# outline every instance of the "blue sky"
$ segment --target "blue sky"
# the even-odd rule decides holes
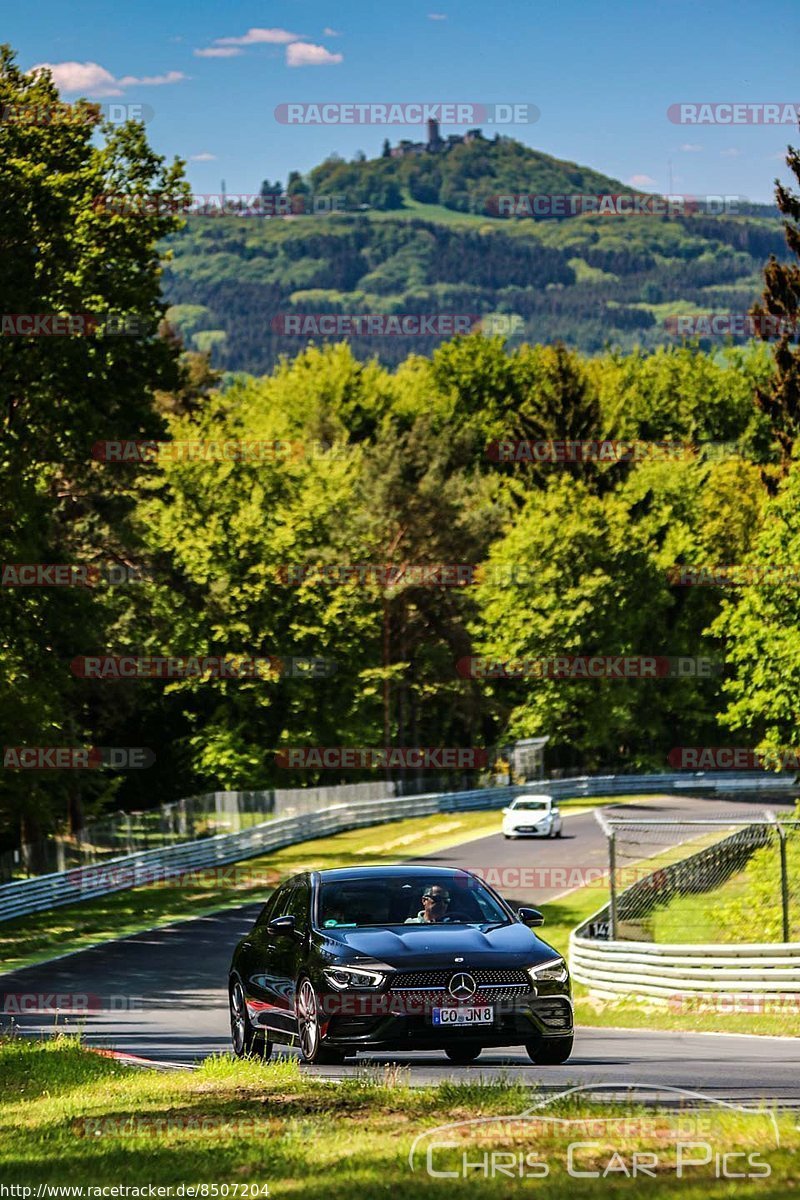
[[[306,171],[334,150],[348,159],[358,150],[377,156],[384,138],[422,137],[419,127],[283,126],[273,116],[277,104],[293,102],[420,102],[531,103],[542,112],[536,124],[506,126],[503,131],[540,150],[590,166],[646,189],[667,191],[670,165],[674,192],[737,195],[760,201],[771,199],[774,176],[788,177],[781,160],[787,141],[800,142],[800,135],[788,125],[686,126],[669,122],[666,108],[680,102],[800,103],[796,65],[800,34],[800,0],[771,0],[770,5],[753,5],[750,0],[614,0],[609,4],[578,0],[562,4],[515,0],[492,6],[472,0],[406,0],[401,4],[382,4],[374,0],[286,0],[281,4],[195,0],[145,0],[119,5],[108,0],[38,0],[37,5],[6,8],[1,36],[15,48],[24,70],[41,63],[55,64],[64,100],[83,94],[107,103],[144,104],[154,111],[148,126],[150,141],[161,154],[188,158],[188,174],[195,192],[218,192],[223,178],[229,193],[255,191],[264,177],[285,179],[290,168]]]

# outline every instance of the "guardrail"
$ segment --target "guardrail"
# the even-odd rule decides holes
[[[686,944],[663,944],[593,940],[573,934],[570,940],[570,963],[573,979],[590,987],[592,993],[605,998],[645,996],[664,1000],[715,993],[780,995],[786,993],[800,994],[800,943]]]
[[[29,878],[0,886],[0,922],[177,876],[187,872],[234,863],[294,844],[364,826],[418,816],[483,808],[501,808],[519,793],[544,793],[560,798],[683,792],[688,789],[723,794],[740,791],[756,793],[795,790],[794,775],[765,775],[761,772],[735,776],[720,774],[582,777],[562,780],[543,780],[523,785],[371,801],[335,806],[313,813],[269,821],[241,831],[124,856],[86,867]]]

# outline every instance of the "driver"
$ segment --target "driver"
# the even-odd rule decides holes
[[[408,917],[404,923],[440,923],[446,920],[450,898],[449,892],[443,886],[434,884],[427,887],[422,894],[422,908],[416,917]]]

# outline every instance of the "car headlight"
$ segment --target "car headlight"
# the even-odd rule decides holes
[[[543,981],[565,983],[569,977],[568,969],[563,958],[557,958],[526,969],[529,976],[534,984]]]
[[[323,973],[328,983],[337,990],[344,990],[350,988],[359,988],[378,989],[384,985],[386,978],[385,973],[375,970],[345,966],[323,968]]]

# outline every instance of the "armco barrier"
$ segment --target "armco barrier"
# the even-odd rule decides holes
[[[361,827],[412,817],[485,808],[501,808],[519,793],[543,793],[562,798],[685,792],[689,790],[709,794],[727,794],[734,792],[772,793],[794,789],[794,776],[768,775],[760,771],[736,776],[722,772],[716,774],[583,777],[559,780],[544,780],[524,785],[368,801],[333,807],[295,817],[272,820],[241,831],[116,858],[92,866],[25,879],[0,886],[0,921],[6,920],[162,880],[192,871],[231,864],[297,843]]]
[[[609,998],[645,996],[665,1000],[683,996],[696,997],[714,993],[779,995],[788,993],[800,996],[800,943],[682,944],[598,941],[573,934],[570,941],[570,964],[573,980],[589,987],[594,995]]]

